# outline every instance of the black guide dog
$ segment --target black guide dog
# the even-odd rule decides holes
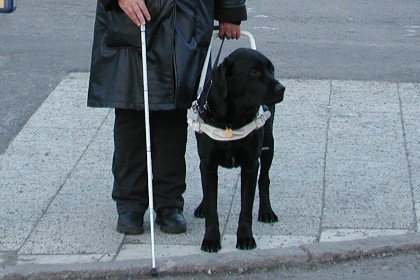
[[[221,141],[210,138],[207,134],[196,132],[203,192],[203,199],[193,214],[197,217],[205,218],[205,235],[200,249],[207,252],[218,252],[221,248],[219,225],[217,209],[218,177],[218,165],[227,168],[241,167],[241,209],[237,233],[237,248],[247,250],[256,248],[256,243],[252,231],[252,214],[259,167],[261,162],[260,176],[258,180],[260,200],[258,220],[267,223],[277,222],[278,218],[271,208],[269,193],[269,172],[272,162],[274,149],[273,126],[275,104],[283,100],[285,88],[274,76],[274,67],[271,61],[258,51],[246,48],[240,48],[231,53],[220,65],[213,69],[211,76],[212,84],[206,95],[202,94],[201,98],[206,98],[206,100],[198,100],[199,104],[207,104],[198,109],[200,118],[207,124],[226,131],[227,138],[231,136],[230,131],[241,128],[255,120],[261,106],[265,105],[271,113],[271,117],[265,123],[263,128],[254,130],[244,138],[230,141]]]

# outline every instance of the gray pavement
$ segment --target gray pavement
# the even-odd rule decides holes
[[[222,250],[216,254],[201,253],[200,246],[204,231],[204,220],[193,218],[193,211],[201,199],[198,160],[193,134],[191,130],[187,149],[188,187],[185,196],[185,213],[188,223],[187,234],[169,235],[156,231],[156,253],[158,270],[164,275],[210,271],[243,271],[255,268],[318,263],[405,250],[420,250],[420,127],[418,122],[420,115],[420,84],[413,83],[327,80],[280,79],[287,87],[285,100],[277,106],[275,125],[275,157],[271,173],[271,197],[274,210],[280,218],[276,224],[263,224],[256,221],[258,202],[254,208],[254,231],[258,248],[251,251],[235,250],[235,235],[240,203],[239,170],[220,169],[219,210],[222,238]],[[115,205],[110,197],[112,185],[111,165],[113,145],[112,139],[113,111],[109,109],[94,109],[86,107],[88,72],[74,72],[67,75],[49,95],[0,157],[0,279],[67,279],[119,277],[147,277],[150,270],[150,251],[149,214],[145,215],[146,234],[138,236],[125,236],[115,231],[116,217]]]

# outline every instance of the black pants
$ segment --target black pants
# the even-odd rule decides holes
[[[112,170],[114,177],[114,183],[112,197],[116,202],[118,213],[129,211],[139,211],[144,213],[148,207],[147,165],[144,111],[115,109],[114,143],[115,147]],[[183,210],[184,202],[182,195],[185,191],[186,187],[185,181],[186,171],[185,157],[187,134],[186,110],[176,110],[172,111],[150,111],[150,121],[154,200],[154,210],[163,207],[176,207]]]

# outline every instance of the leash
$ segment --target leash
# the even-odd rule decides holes
[[[213,82],[212,83],[211,73],[210,76],[206,81],[203,88],[202,92],[199,97],[198,95],[197,98],[197,106],[195,106],[198,111],[198,112],[202,113],[206,110],[207,106],[207,98]],[[225,39],[226,38],[223,38],[219,49],[213,65],[212,70],[216,68],[218,64],[220,57],[221,52]],[[209,49],[211,49],[211,45],[210,44]]]

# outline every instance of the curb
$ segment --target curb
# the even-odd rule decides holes
[[[157,266],[161,276],[171,276],[188,275],[217,272],[232,273],[250,272],[259,269],[278,269],[279,267],[310,266],[365,257],[386,256],[390,254],[416,251],[420,251],[420,233],[412,233],[404,235],[386,236],[348,241],[307,244],[296,247],[250,251],[245,253],[241,251],[222,254],[210,254],[206,257],[193,255],[177,258],[167,258],[158,260]],[[150,277],[150,260],[131,260],[117,262],[117,261],[64,265],[24,265],[3,268],[0,272],[0,279],[5,280],[74,279],[103,279],[146,278]]]

